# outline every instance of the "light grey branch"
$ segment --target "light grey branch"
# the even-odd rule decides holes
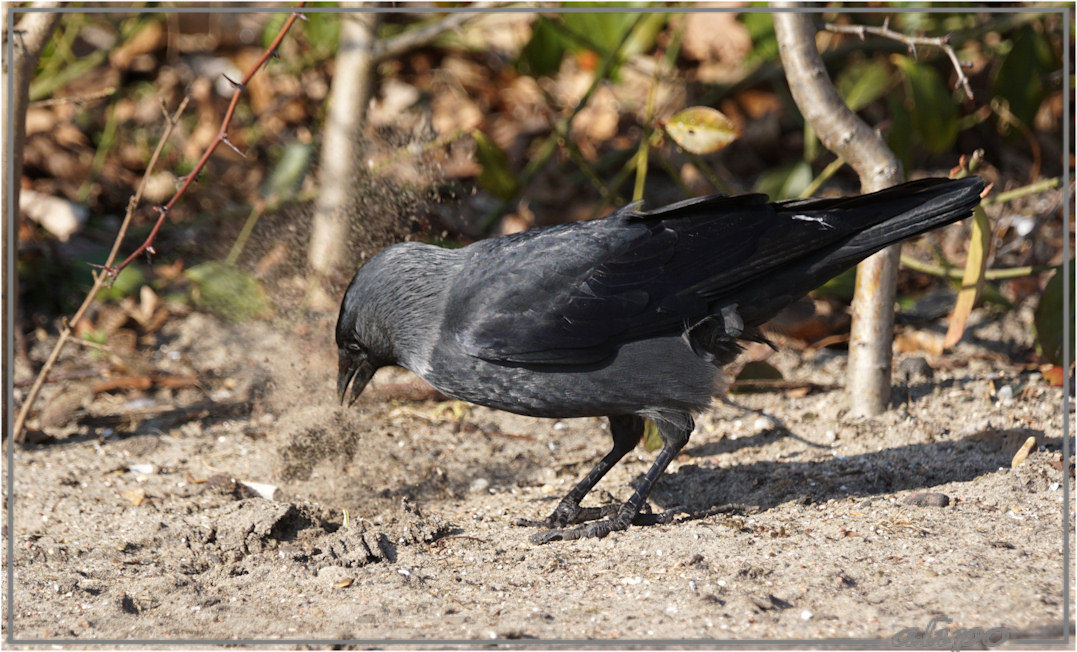
[[[406,31],[390,39],[377,42],[372,50],[373,58],[378,62],[400,56],[416,48],[425,46],[444,33],[458,28],[482,15],[477,12],[462,12],[450,14],[438,21],[422,27]]]
[[[354,192],[357,178],[366,172],[362,169],[361,143],[366,114],[376,83],[376,62],[373,53],[376,41],[376,32],[381,13],[355,13],[342,16],[340,44],[324,130],[319,169],[320,189],[312,222],[312,231],[307,260],[318,273],[326,273],[342,261],[347,240],[349,217],[353,212],[356,199]]]
[[[774,14],[774,22],[781,58],[793,97],[804,118],[814,129],[825,146],[850,164],[858,174],[864,192],[876,191],[903,181],[903,170],[899,161],[886,145],[880,134],[868,126],[845,105],[826,71],[815,43],[816,29],[808,16],[794,13]],[[873,415],[885,410],[889,402],[892,352],[893,308],[900,246],[894,246],[867,259],[858,266],[846,387],[856,389],[849,392],[851,411],[858,415]]]
[[[974,95],[964,69],[953,48],[949,43],[949,36],[936,37],[914,36],[895,31],[889,28],[889,18],[885,18],[883,27],[875,27],[859,25],[837,25],[830,23],[825,24],[825,29],[832,32],[858,35],[862,41],[868,33],[905,43],[911,55],[916,55],[916,47],[924,45],[936,47],[940,49],[949,57],[957,74],[957,82],[955,87],[961,86],[970,100],[974,99]]]

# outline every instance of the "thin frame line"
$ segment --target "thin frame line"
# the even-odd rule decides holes
[[[889,644],[890,638],[864,639],[641,639],[637,640],[549,639],[146,639],[12,639],[14,628],[14,442],[9,439],[7,454],[8,591],[7,642],[11,644],[144,645],[335,645],[476,645],[617,646],[661,647],[670,645],[711,646],[739,645],[779,647],[813,644],[844,646]],[[357,8],[310,7],[301,9],[302,13],[611,13],[635,13],[647,8],[629,7],[454,7],[450,8],[418,7],[413,8],[376,6]],[[234,7],[179,7],[153,8],[116,7],[50,8],[32,7],[8,8],[8,62],[13,61],[14,17],[16,13],[142,14],[147,13],[294,13],[295,7],[245,7],[240,12]],[[1063,55],[1064,97],[1070,97],[1069,58],[1070,7],[895,7],[885,8],[856,6],[857,13],[995,13],[1018,14],[1026,13],[1063,14]],[[1064,463],[1063,474],[1063,630],[1061,639],[1019,639],[1021,644],[1042,645],[1069,641],[1069,505],[1070,491]],[[834,13],[825,7],[756,7],[661,7],[661,13],[794,13],[813,14]],[[9,237],[6,262],[8,301],[4,306],[6,323],[5,344],[13,338],[14,297],[12,291],[17,248],[15,222],[14,218],[6,225]],[[1068,366],[1063,365],[1063,460],[1069,459],[1069,417]],[[11,355],[4,358],[5,382],[5,399],[9,408],[13,405],[13,380]],[[1067,245],[1063,253],[1063,286],[1064,306],[1068,309],[1073,299],[1066,266],[1070,258]],[[13,124],[14,75],[8,74],[8,124]],[[1069,102],[1064,102],[1063,143],[1070,144]],[[1063,319],[1063,354],[1071,350],[1069,323]],[[1063,150],[1063,187],[1069,189],[1069,170]],[[5,409],[4,426],[11,435],[11,409]],[[1072,215],[1068,201],[1064,201],[1064,220],[1067,226]],[[15,183],[13,171],[7,170],[5,182]],[[8,147],[11,161],[14,155],[13,139],[9,138]],[[10,209],[14,206],[11,192],[7,194]],[[13,353],[13,341],[7,352]]]

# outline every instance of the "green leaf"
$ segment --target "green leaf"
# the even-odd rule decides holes
[[[909,113],[896,95],[890,94],[887,98],[891,123],[886,135],[886,140],[889,147],[902,163],[904,169],[909,169],[911,164],[912,150],[912,125]]]
[[[912,126],[920,136],[925,146],[932,152],[939,153],[947,150],[953,145],[957,135],[957,108],[951,92],[933,67],[919,63],[904,55],[894,55],[894,60],[905,76],[905,84]]]
[[[511,170],[508,158],[505,152],[482,132],[475,129],[472,134],[477,146],[476,152],[478,160],[482,170],[478,178],[478,185],[500,199],[511,199],[517,192],[519,185],[518,180]]]
[[[298,191],[308,170],[314,149],[313,144],[294,141],[287,144],[283,149],[279,158],[270,175],[262,185],[261,192],[264,197],[274,197],[281,200],[292,199]]]
[[[1068,319],[1070,338],[1074,335],[1074,315],[1071,302],[1070,310],[1066,310],[1063,293],[1063,279],[1061,264],[1046,285],[1035,313],[1034,324],[1037,340],[1037,347],[1041,355],[1054,364],[1061,366],[1068,366],[1074,364],[1074,349],[1071,343],[1069,360],[1063,360],[1064,324]],[[1068,270],[1070,291],[1074,292],[1075,268],[1075,261],[1071,259]]]
[[[855,291],[856,268],[854,267],[846,270],[837,276],[831,279],[811,293],[816,296],[837,298],[847,304],[851,303],[853,299]]]
[[[739,137],[740,131],[725,115],[715,109],[704,106],[693,106],[680,111],[667,121],[665,128],[670,137],[683,149],[698,155],[710,154],[720,150]]]
[[[658,35],[669,21],[669,14],[659,13],[649,13],[643,17],[626,40],[621,52],[622,56],[629,56],[648,52],[653,48]]]
[[[598,54],[603,56],[612,54],[621,44],[631,27],[637,19],[638,14],[632,13],[567,13],[560,16],[566,28],[582,37],[599,49]],[[632,54],[626,51],[625,55]]]
[[[554,74],[559,70],[567,45],[566,40],[548,18],[539,15],[532,25],[532,34],[531,38],[521,51],[516,65],[520,71],[534,77]]]
[[[858,111],[886,93],[891,83],[891,70],[887,65],[879,61],[862,61],[853,64],[842,71],[838,76],[835,83],[842,98],[852,111]]]
[[[210,311],[224,319],[235,322],[242,322],[267,316],[271,313],[271,304],[260,282],[247,272],[235,266],[219,261],[210,261],[187,269],[184,273],[193,283],[192,298],[195,304],[201,308]]]
[[[799,160],[771,170],[765,173],[757,180],[754,191],[766,194],[773,200],[778,200],[798,197],[811,183],[813,178],[811,166],[807,161]]]
[[[1031,126],[1035,116],[1046,94],[1042,81],[1043,74],[1055,68],[1051,49],[1045,38],[1030,25],[1025,25],[1017,30],[1010,52],[1006,54],[998,68],[992,88],[993,95],[1007,101],[1011,112],[1027,126]]]
[[[750,13],[742,13],[738,18],[745,26],[751,39],[753,46],[746,59],[748,63],[755,64],[779,59],[779,50],[772,17],[768,12],[752,12]],[[756,6],[766,6],[764,3]]]

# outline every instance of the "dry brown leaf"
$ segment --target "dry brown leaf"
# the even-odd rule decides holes
[[[145,501],[146,495],[145,489],[140,487],[124,490],[120,492],[121,496],[133,506],[140,506]]]
[[[685,24],[682,51],[687,58],[699,61],[718,61],[731,65],[739,65],[752,46],[751,38],[744,24],[737,20],[737,13],[706,13],[692,14]]]
[[[111,65],[122,70],[128,68],[137,57],[151,53],[164,46],[166,36],[164,27],[161,21],[153,20],[145,24],[137,33],[127,40],[119,47],[109,53],[109,58]]]
[[[1029,436],[1018,451],[1016,452],[1011,461],[1011,468],[1015,468],[1027,459],[1029,454],[1036,443],[1036,436]]]

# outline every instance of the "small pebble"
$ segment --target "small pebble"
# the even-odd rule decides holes
[[[482,492],[488,489],[490,485],[489,479],[479,477],[475,479],[469,486],[469,491],[475,493]]]
[[[1001,403],[1008,403],[1012,401],[1014,393],[1013,387],[1010,385],[1005,385],[997,390],[996,396]]]
[[[276,485],[254,482],[241,481],[241,484],[249,489],[259,496],[267,500],[273,501],[278,488]]]
[[[945,507],[949,505],[951,499],[947,495],[935,492],[916,492],[908,495],[902,502],[905,504],[924,507]]]
[[[813,613],[809,610],[805,609],[800,614],[801,619],[806,621],[811,619],[813,617]]]

